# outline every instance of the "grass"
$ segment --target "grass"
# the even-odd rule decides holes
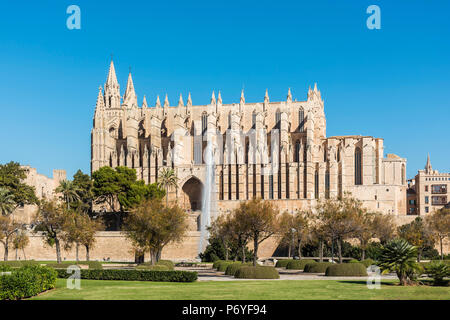
[[[206,281],[191,283],[174,283],[94,280],[81,280],[81,290],[72,290],[66,289],[66,280],[58,279],[56,289],[42,294],[31,299],[78,300],[178,300],[186,299],[205,300],[220,300],[224,299],[237,300],[247,299],[252,300],[268,300],[272,299],[285,300],[345,300],[349,299],[358,300],[372,300],[385,299],[392,300],[433,299],[450,300],[450,287],[413,286],[407,287],[398,286],[396,281],[382,281],[381,289],[368,290],[365,281],[310,280],[257,281]]]

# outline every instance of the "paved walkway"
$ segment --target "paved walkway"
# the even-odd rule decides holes
[[[366,281],[368,277],[367,276],[359,277],[336,277],[326,276],[322,274],[312,273],[304,273],[303,271],[293,270],[286,270],[282,268],[277,268],[280,275],[280,279],[254,279],[257,280],[350,280],[355,280]],[[194,271],[198,272],[198,281],[250,281],[253,279],[237,279],[232,276],[226,276],[223,272],[219,272],[214,269],[210,268],[198,268],[193,267],[189,268],[176,268],[177,270]],[[387,275],[382,275],[381,278],[382,280],[391,279],[398,279],[394,274],[389,274]]]

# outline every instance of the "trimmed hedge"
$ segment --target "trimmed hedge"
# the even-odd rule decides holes
[[[371,265],[376,265],[376,261],[372,259],[364,259],[366,260],[362,260],[361,262],[366,268],[370,266]]]
[[[279,274],[275,267],[269,266],[241,266],[236,272],[234,276],[236,277],[234,278],[249,279],[279,279]]]
[[[136,269],[141,270],[146,270],[163,271],[169,271],[169,267],[166,265],[161,265],[157,264],[155,265],[141,264],[137,266]]]
[[[165,271],[143,270],[127,270],[115,269],[99,270],[97,269],[91,270],[81,269],[81,279],[98,280],[114,280],[137,281],[146,281],[169,282],[193,282],[197,280],[197,272],[181,271]],[[58,274],[58,278],[68,278],[71,274],[67,273],[66,270],[60,269],[55,269]]]
[[[6,275],[0,276],[0,300],[17,300],[34,296],[47,290],[55,288],[56,284],[57,273],[54,269],[40,266],[25,266],[12,271],[11,275]]]
[[[228,265],[225,271],[225,275],[227,275],[234,276],[238,269],[244,266],[250,266],[253,264],[251,263],[244,263],[244,264],[241,262],[236,262]]]
[[[292,260],[286,265],[286,269],[297,270],[304,270],[305,266],[308,264],[312,264],[316,263],[314,260],[310,259],[303,259],[299,260]]]
[[[328,266],[333,265],[334,264],[330,262],[317,262],[313,263],[307,263],[304,268],[304,272],[307,273],[325,273]]]
[[[223,261],[218,264],[217,270],[221,272],[225,272],[227,267],[229,267],[227,266],[236,262],[230,261]]]
[[[286,268],[287,264],[292,261],[294,260],[292,259],[280,259],[282,260],[277,260],[277,262],[275,266],[277,268]]]
[[[172,261],[168,260],[161,260],[156,263],[158,265],[163,265],[167,266],[168,270],[174,270],[175,266],[175,265]]]
[[[103,269],[102,263],[98,261],[79,261],[78,264],[76,264],[75,262],[71,262],[51,263],[45,265],[47,266],[56,269],[66,269],[70,266],[73,265],[86,265],[90,268],[88,269]]]
[[[0,266],[6,266],[4,265],[14,268],[20,268],[26,266],[40,265],[39,264],[39,262],[32,260],[14,260],[10,261],[0,261]]]
[[[348,263],[346,264],[335,264],[328,266],[325,272],[326,277],[327,276],[367,276],[367,273],[365,265],[361,263]]]

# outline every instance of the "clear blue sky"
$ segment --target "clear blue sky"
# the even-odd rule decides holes
[[[408,178],[425,166],[427,153],[430,153],[433,167],[441,171],[450,171],[449,125],[450,117],[450,1],[377,0],[279,1],[82,1],[68,1],[2,2],[0,9],[0,98],[1,117],[0,164],[12,160],[35,167],[44,174],[50,175],[53,168],[67,169],[69,177],[79,168],[89,173],[90,159],[90,132],[98,88],[105,83],[111,52],[113,55],[123,95],[130,65],[140,104],[144,93],[152,106],[157,95],[168,93],[171,104],[176,104],[180,91],[185,97],[191,91],[194,104],[208,104],[212,90],[221,90],[224,103],[237,102],[244,85],[247,102],[262,101],[267,87],[272,101],[285,100],[288,87],[292,88],[294,99],[305,100],[308,86],[317,82],[325,102],[328,135],[362,134],[384,138],[385,153],[395,153],[408,159]],[[373,3],[381,7],[382,30],[366,29],[366,8]],[[66,9],[71,3],[81,7],[81,30],[67,30],[66,25]]]

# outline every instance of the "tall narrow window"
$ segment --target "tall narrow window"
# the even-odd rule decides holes
[[[316,168],[315,175],[315,199],[319,199],[319,174],[317,169]]]
[[[273,199],[274,194],[273,191],[273,175],[269,175],[269,199]]]
[[[253,111],[252,116],[252,128],[255,129],[256,127],[256,113],[257,112]]]
[[[300,108],[299,113],[299,132],[304,132],[304,112],[303,108]]]
[[[328,170],[327,169],[325,176],[325,195],[326,199],[329,199],[330,197],[330,174]]]
[[[202,134],[203,136],[206,132],[207,128],[207,114],[208,113],[204,112],[203,111],[201,119],[202,123]]]
[[[280,129],[278,128],[280,128],[281,117],[281,113],[279,109],[276,112],[276,126],[275,124],[276,128]]]
[[[228,128],[231,129],[232,120],[231,111],[228,115]]]
[[[355,185],[362,185],[362,165],[361,150],[358,146],[355,150]]]
[[[300,162],[300,142],[298,139],[295,144],[295,149],[294,162]]]

